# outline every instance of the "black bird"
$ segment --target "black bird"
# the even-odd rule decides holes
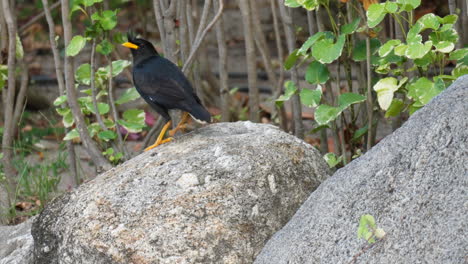
[[[172,62],[160,56],[154,47],[149,41],[139,38],[134,37],[132,34],[128,34],[128,41],[121,45],[130,48],[133,58],[133,81],[136,89],[147,103],[167,121],[156,141],[153,145],[145,149],[145,152],[161,144],[171,141],[172,137],[164,140],[162,139],[171,123],[171,119],[168,110],[173,109],[177,109],[185,111],[181,121],[174,130],[171,131],[171,136],[175,134],[180,127],[186,122],[189,114],[195,120],[201,123],[207,123],[211,122],[211,117],[209,112],[205,109],[190,83],[180,69]]]

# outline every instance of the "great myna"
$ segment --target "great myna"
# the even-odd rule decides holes
[[[182,125],[186,122],[189,114],[196,122],[205,123],[209,123],[211,119],[210,113],[205,109],[190,83],[178,67],[170,61],[160,56],[152,44],[148,41],[128,34],[128,41],[121,45],[130,48],[133,58],[133,81],[136,89],[147,103],[158,113],[165,119],[166,123],[153,145],[145,149],[145,152],[162,144],[171,141],[172,138],[163,139],[164,135],[171,124],[171,118],[167,111],[171,109],[178,109],[185,112],[180,123],[170,133],[172,137]]]

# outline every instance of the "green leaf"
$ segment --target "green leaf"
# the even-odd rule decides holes
[[[368,214],[361,216],[359,223],[358,231],[357,234],[358,238],[362,238],[366,239],[369,243],[374,243],[376,239],[371,238],[374,230],[376,229],[375,218],[371,215]]]
[[[108,130],[106,131],[102,131],[98,133],[98,137],[102,140],[106,141],[107,143],[110,140],[116,139],[117,135],[114,131]]]
[[[86,85],[90,85],[91,75],[91,67],[89,63],[86,63],[81,65],[76,69],[75,74],[75,79],[80,83]]]
[[[421,58],[424,56],[431,50],[432,46],[432,41],[426,41],[424,44],[420,43],[410,43],[407,50],[406,50],[405,54],[408,58],[413,59]]]
[[[104,0],[81,0],[82,4],[86,7],[92,6],[93,5],[96,3],[102,2]]]
[[[468,66],[466,65],[457,65],[457,67],[456,68],[452,70],[452,75],[457,78],[464,75],[468,74]]]
[[[397,3],[401,5],[401,10],[408,11],[414,10],[415,9],[421,4],[421,0],[397,0]]]
[[[429,13],[425,15],[418,19],[417,23],[418,23],[422,24],[422,28],[421,31],[428,28],[435,30],[436,30],[440,27],[440,23],[438,17],[432,13]]]
[[[61,116],[63,117],[64,116],[70,112],[71,110],[71,109],[67,107],[65,108],[56,108],[57,113]]]
[[[291,69],[294,65],[299,57],[298,49],[296,49],[288,56],[284,63],[284,68],[287,70]]]
[[[117,10],[111,11],[113,10],[106,10],[101,13],[95,12],[91,17],[91,19],[95,21],[99,21],[99,23],[104,30],[110,30],[114,28],[117,24]]]
[[[291,80],[287,81],[286,81],[284,85],[285,89],[285,93],[282,95],[275,101],[277,106],[282,106],[284,101],[288,101],[292,95],[293,95],[297,92],[297,88],[293,81],[289,81]]]
[[[443,24],[455,24],[457,22],[458,18],[458,16],[454,14],[450,15],[448,15],[443,18],[442,21],[439,21]]]
[[[76,138],[80,138],[80,136],[76,128],[72,130],[67,133],[63,139],[64,140],[71,140]]]
[[[395,55],[400,56],[404,56],[406,52],[407,48],[408,50],[408,45],[404,44],[401,44],[397,46],[394,49],[394,51]]]
[[[140,123],[145,121],[145,113],[143,110],[137,109],[128,109],[130,110],[126,110],[123,114],[123,118],[126,120],[134,122],[140,122]]]
[[[433,59],[434,53],[433,51],[429,51],[424,57],[418,59],[414,59],[414,62],[417,66],[422,67],[426,67],[432,63],[434,58]]]
[[[315,111],[315,121],[320,125],[324,125],[336,119],[339,114],[341,113],[341,109],[339,107],[335,107],[323,104],[319,105]]]
[[[320,102],[322,94],[322,89],[320,85],[319,84],[316,90],[313,90],[305,88],[301,90],[300,95],[300,99],[302,104],[307,106],[310,107],[316,107]]]
[[[394,2],[387,1],[389,2],[386,2],[385,6],[385,10],[386,12],[391,14],[396,13],[398,9],[398,5]]]
[[[287,6],[293,8],[299,7],[302,5],[300,4],[299,4],[297,0],[285,0],[285,4],[284,2],[285,6]]]
[[[311,11],[315,9],[319,6],[319,0],[296,0],[302,7],[309,11]]]
[[[99,114],[103,115],[108,113],[110,109],[110,106],[106,103],[98,102],[98,108]],[[93,103],[89,102],[86,104],[87,109],[94,114],[96,113],[94,107]]]
[[[112,77],[114,77],[121,73],[124,69],[130,65],[131,65],[131,62],[127,60],[117,60],[112,62]],[[107,68],[107,72],[109,71],[109,67],[107,65],[106,70]]]
[[[367,21],[369,28],[372,28],[378,25],[384,18],[386,14],[385,6],[385,2],[380,4],[371,4],[368,9],[366,13],[367,15]]]
[[[337,165],[342,161],[342,157],[339,157],[339,158],[333,153],[332,152],[325,154],[323,157],[331,169]]]
[[[345,40],[345,35],[341,34],[338,38],[335,44],[332,39],[323,39],[316,42],[313,46],[312,52],[312,56],[317,60],[322,63],[330,63],[337,59],[341,54],[344,46]]]
[[[24,52],[22,43],[20,38],[18,34],[16,34],[16,55],[15,53],[16,59],[22,59],[24,55]]]
[[[379,56],[384,57],[388,55],[393,49],[393,48],[401,43],[401,41],[397,39],[394,39],[387,41],[385,44],[380,47],[378,52],[379,54]]]
[[[430,100],[441,92],[445,89],[445,85],[441,79],[440,79],[435,83],[424,77],[422,77],[408,86],[408,97],[412,98],[416,102],[416,106],[422,106],[427,104]]]
[[[342,34],[351,34],[355,32],[359,26],[360,20],[362,20],[359,17],[355,19],[350,23],[342,26],[340,30]]]
[[[366,40],[362,40],[357,42],[354,46],[353,51],[353,60],[356,61],[364,61],[367,59],[366,48]],[[379,40],[375,38],[371,38],[373,39],[370,39],[370,47],[371,55],[375,54],[379,48],[381,44]],[[371,56],[374,57],[376,56]]]
[[[142,131],[142,130],[145,126],[145,124],[144,124],[122,120],[121,119],[117,121],[117,123],[124,127],[128,132],[133,133],[138,133]]]
[[[74,119],[72,114],[71,111],[67,113],[63,116],[62,121],[64,125],[64,127],[69,128],[67,127],[71,127],[74,123]]]
[[[397,79],[393,77],[389,77],[379,80],[373,87],[374,91],[376,91],[377,95],[378,102],[381,109],[386,110],[388,109],[392,101],[394,94],[394,92],[398,90],[407,80],[407,78],[406,77],[401,80],[399,85]]]
[[[463,49],[458,49],[451,52],[449,56],[449,60],[459,60],[463,58],[468,55],[468,48],[461,48]]]
[[[434,45],[436,49],[436,51],[438,51],[442,53],[449,53],[453,50],[455,46],[454,43],[447,41],[442,41]]]
[[[83,49],[86,44],[86,38],[80,35],[78,35],[73,37],[68,46],[66,49],[66,55],[69,56],[75,56]]]
[[[385,114],[385,118],[398,116],[404,108],[404,104],[403,100],[396,98],[394,98],[388,109]]]
[[[299,53],[305,56],[307,52],[314,43],[320,39],[325,35],[325,32],[317,32],[317,33],[307,39],[306,43],[305,41],[304,43],[298,51],[297,53]]]
[[[53,106],[58,106],[66,102],[67,102],[67,96],[65,95],[61,95],[63,96],[60,96],[54,100],[53,104],[55,105]]]
[[[351,140],[352,142],[356,142],[357,141],[363,136],[367,133],[368,129],[368,125],[365,125],[365,126],[355,131]]]
[[[307,69],[305,76],[306,81],[312,84],[322,84],[326,82],[329,78],[329,71],[326,65],[323,64],[317,61],[312,61],[314,62],[310,63]]]
[[[366,100],[366,97],[359,94],[353,93],[344,93],[339,96],[338,101],[339,107],[341,110],[342,111],[349,107],[349,106],[353,104],[360,103]]]
[[[132,101],[140,97],[140,95],[136,89],[134,88],[136,87],[131,87],[133,88],[126,89],[124,93],[114,102],[118,105],[119,105]]]
[[[106,39],[104,39],[101,43],[96,46],[96,51],[104,55],[108,55],[113,51],[114,47],[112,43],[111,43]]]

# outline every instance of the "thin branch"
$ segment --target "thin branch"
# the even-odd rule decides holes
[[[108,170],[112,167],[108,160],[103,155],[95,143],[90,136],[83,116],[77,100],[78,98],[74,83],[74,79],[72,57],[68,56],[65,56],[64,68],[65,78],[65,82],[68,102],[73,115],[81,139],[88,153],[95,164],[98,172],[102,172]],[[62,4],[61,8],[62,14],[62,21],[63,25],[65,46],[68,46],[71,40],[71,32],[72,28],[70,19],[69,18],[69,0],[61,0]]]
[[[123,142],[122,136],[120,132],[118,121],[118,114],[115,103],[114,96],[112,72],[113,70],[112,65],[112,61],[109,57],[105,56],[109,64],[108,85],[109,94],[108,95],[109,102],[111,109],[111,113],[113,117],[115,123],[118,145],[119,150],[123,153],[126,161],[130,158]]]
[[[211,21],[202,32],[199,36],[195,38],[190,54],[182,69],[182,72],[186,73],[192,62],[198,49],[199,49],[205,37],[208,32],[215,24],[217,20],[221,17],[223,11],[224,5],[224,0],[220,0],[218,12],[217,13]]]
[[[293,52],[295,48],[296,37],[294,33],[294,26],[292,22],[292,17],[286,8],[283,0],[278,0],[279,8],[282,20],[284,25],[286,36],[289,53]],[[298,93],[291,97],[294,128],[294,134],[299,138],[304,139],[304,129],[302,119],[302,107]],[[294,65],[291,69],[291,78],[294,83],[298,86],[298,90],[300,91],[297,67]]]
[[[273,25],[275,36],[277,51],[277,55],[280,66],[279,69],[279,78],[277,83],[275,87],[273,98],[275,101],[281,94],[284,81],[284,73],[283,60],[284,54],[282,42],[282,38],[280,32],[277,13],[277,9],[275,4],[275,0],[270,0],[270,4],[272,15],[273,21]],[[287,131],[287,118],[284,106],[285,105],[281,105],[278,109],[278,115],[280,119],[280,126],[283,130]]]
[[[368,149],[369,151],[372,146],[372,139],[373,111],[373,103],[372,96],[371,77],[372,79],[371,72],[371,65],[370,58],[371,60],[370,43],[370,38],[368,34],[366,37],[366,51],[367,61],[366,59],[367,65],[367,108],[368,120],[367,147],[367,151]]]
[[[250,121],[255,122],[260,122],[259,109],[259,93],[257,83],[257,76],[256,59],[255,46],[253,34],[253,27],[252,16],[248,0],[239,0],[239,7],[241,11],[244,32],[246,55],[248,76],[249,96],[249,117]]]
[[[8,89],[2,93],[6,93],[4,104],[4,128],[2,141],[2,145],[4,173],[6,178],[7,184],[5,187],[7,191],[7,204],[2,205],[9,209],[14,199],[14,192],[16,184],[14,177],[15,177],[15,170],[12,164],[13,154],[12,145],[13,147],[14,126],[13,117],[14,101],[16,86],[15,72],[16,66],[16,60],[15,56],[16,52],[16,36],[17,34],[15,22],[10,5],[9,0],[2,0],[3,8],[3,12],[8,32],[8,64],[7,62],[8,69]],[[2,222],[4,222],[2,218]]]
[[[65,86],[63,74],[63,66],[55,38],[55,24],[52,17],[51,12],[48,6],[48,0],[42,0],[44,11],[48,25],[49,29],[49,38],[54,59],[57,80],[59,91],[60,96],[65,95]],[[69,167],[72,176],[71,179],[71,183],[72,187],[75,187],[79,181],[76,166],[76,155],[73,143],[72,141],[67,141],[66,145],[68,153]],[[66,127],[65,132],[67,133],[71,130]],[[64,102],[61,107],[63,108],[67,106]]]
[[[95,82],[96,62],[96,55],[95,57],[96,49],[96,39],[93,38],[92,43],[90,59],[90,66],[91,70],[90,75],[90,84],[92,95],[92,101],[95,112],[95,116],[100,126],[104,131],[108,130],[104,123],[100,114],[97,99],[97,94]]]
[[[45,16],[45,12],[43,11],[41,12],[32,18],[26,23],[19,28],[19,34],[22,35],[31,25],[35,23],[41,19]],[[50,12],[60,6],[61,2],[59,1],[57,1],[57,2],[51,5],[49,9],[50,11]]]
[[[224,22],[222,16],[215,25],[218,48],[219,58],[219,84],[221,103],[221,120],[224,122],[230,122],[229,98],[230,99],[228,83],[228,63],[227,48],[225,36],[224,31]],[[219,8],[219,3],[215,0],[214,5],[215,9]]]
[[[162,42],[164,47],[165,41],[165,34],[164,23],[162,14],[162,10],[160,4],[158,0],[153,0],[153,4],[155,16],[158,28],[160,34],[161,44]]]

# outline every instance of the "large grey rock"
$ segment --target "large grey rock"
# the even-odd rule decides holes
[[[402,127],[383,140],[366,154],[338,171],[321,185],[307,200],[287,225],[273,236],[255,261],[256,264],[337,263],[350,263],[355,256],[358,263],[467,263],[468,241],[467,231],[468,217],[467,187],[468,177],[468,75],[465,75],[421,110],[417,111]],[[386,231],[386,237],[370,248],[361,251],[366,241],[357,239],[358,220],[365,214],[372,214],[376,219],[377,225]]]
[[[269,125],[255,124],[248,122],[214,124],[185,135],[152,151],[142,154],[82,185],[77,190],[54,201],[45,209],[33,226],[36,263],[240,263],[252,263],[269,237],[286,223],[308,196],[329,174],[328,168],[318,152],[308,144]]]
[[[17,225],[13,226],[0,226],[0,264],[27,264],[32,263],[33,249],[33,238],[31,234],[31,225],[33,221],[33,218],[27,221]]]

